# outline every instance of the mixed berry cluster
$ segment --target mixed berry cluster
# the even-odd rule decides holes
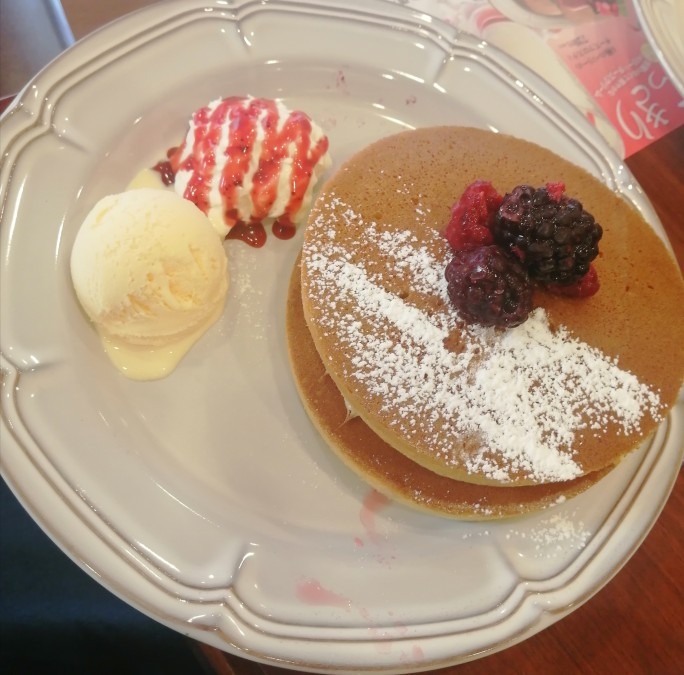
[[[598,277],[591,263],[598,254],[598,243],[602,236],[602,228],[577,200],[567,197],[563,183],[547,183],[544,187],[518,186],[502,197],[488,181],[476,181],[467,187],[460,199],[454,204],[445,235],[455,253],[445,271],[450,299],[466,320],[488,326],[512,327],[523,323],[531,311],[534,284],[538,284],[555,293],[573,297],[587,297],[599,290]]]

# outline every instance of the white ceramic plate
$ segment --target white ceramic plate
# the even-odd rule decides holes
[[[465,524],[427,516],[381,501],[335,459],[312,428],[300,404],[288,366],[283,322],[286,285],[301,240],[271,240],[261,251],[227,241],[233,283],[225,314],[167,379],[145,383],[128,381],[113,368],[79,309],[69,281],[68,258],[79,223],[99,196],[122,189],[139,168],[149,165],[181,138],[190,112],[216,96],[240,93],[283,98],[287,105],[305,109],[327,129],[336,163],[377,137],[411,127],[443,123],[481,126],[538,141],[587,168],[635,203],[660,232],[656,216],[629,173],[597,133],[553,89],[490,46],[399,5],[367,0],[319,2],[177,0],[164,2],[115,23],[67,51],[26,88],[2,120],[1,227],[2,473],[33,517],[80,566],[129,603],[180,632],[250,658],[320,671],[397,673],[459,662],[518,642],[563,617],[602,587],[637,548],[665,503],[681,460],[682,409],[679,405],[651,441],[591,491],[552,510],[508,523]]]
[[[681,95],[684,97],[684,2],[680,0],[634,0],[635,11],[648,41],[666,72]]]

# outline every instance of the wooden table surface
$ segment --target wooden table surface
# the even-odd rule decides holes
[[[528,673],[550,675],[602,675],[612,673],[631,675],[673,675],[684,672],[684,496],[684,475],[680,472],[672,494],[660,517],[642,545],[617,575],[595,596],[564,619],[522,643],[466,664],[430,671],[439,675],[523,675]],[[684,269],[684,126],[664,137],[625,161],[655,208],[667,232],[680,265]],[[123,13],[150,4],[153,0],[122,0],[116,3],[92,2],[85,0],[61,0],[76,39]],[[194,643],[195,652],[208,671],[221,675],[290,675],[296,671],[260,664],[230,655],[200,643]]]

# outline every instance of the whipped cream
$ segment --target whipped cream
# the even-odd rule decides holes
[[[296,225],[306,216],[311,204],[313,189],[320,177],[331,165],[327,138],[320,127],[302,111],[291,111],[280,101],[247,96],[216,99],[193,114],[184,140],[172,160],[175,170],[175,189],[178,194],[195,203],[209,218],[221,236],[225,236],[238,223],[253,223],[268,219],[280,219],[287,225]]]

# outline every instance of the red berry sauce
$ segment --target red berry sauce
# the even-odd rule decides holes
[[[163,160],[156,163],[152,168],[152,170],[157,171],[160,175],[162,181],[165,186],[171,186],[175,181],[175,172],[172,167],[171,163],[167,160]]]
[[[152,167],[152,170],[158,172],[164,185],[169,186],[174,184],[177,167],[171,161],[176,155],[178,151],[178,147],[171,147],[166,154],[167,160],[161,160]]]

